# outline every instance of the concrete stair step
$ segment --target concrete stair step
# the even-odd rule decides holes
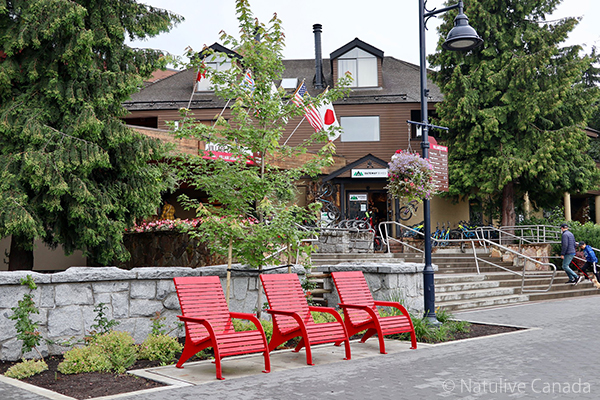
[[[469,300],[490,297],[497,297],[513,295],[518,293],[516,288],[504,287],[505,288],[495,287],[491,288],[480,290],[467,290],[451,292],[446,292],[438,293],[436,290],[435,296],[436,302],[443,302],[463,300]]]
[[[440,284],[436,281],[435,289],[435,293],[454,293],[458,292],[463,293],[467,291],[482,290],[486,290],[500,287],[499,283],[494,281],[477,281],[473,282],[458,282],[447,284]]]
[[[460,300],[439,302],[435,305],[447,311],[454,311],[479,308],[519,303],[529,301],[529,295],[518,295],[499,296],[495,296],[475,299],[468,301]]]
[[[569,285],[568,289],[553,291],[542,293],[529,293],[530,300],[533,301],[548,300],[553,299],[566,298],[582,296],[595,295],[600,295],[600,290],[592,286],[584,287],[580,286],[584,283],[581,283],[575,287]]]

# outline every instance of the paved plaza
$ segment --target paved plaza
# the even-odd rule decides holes
[[[600,379],[598,368],[596,339],[599,330],[600,296],[586,296],[577,298],[524,304],[454,314],[458,319],[532,328],[516,332],[435,345],[419,345],[419,349],[410,351],[408,343],[398,342],[390,347],[389,354],[382,355],[378,353],[376,340],[371,339],[367,344],[352,342],[353,360],[342,361],[342,354],[330,345],[320,347],[315,352],[315,366],[305,366],[305,351],[296,354],[289,352],[273,355],[273,365],[271,374],[262,374],[262,355],[223,360],[224,381],[215,380],[214,365],[209,363],[194,363],[179,371],[172,367],[149,370],[143,373],[161,375],[166,379],[171,379],[177,386],[102,398],[135,400],[258,399],[540,399],[600,399]],[[64,396],[34,392],[25,385],[14,386],[11,380],[2,377],[0,381],[0,398],[18,400],[71,399]]]

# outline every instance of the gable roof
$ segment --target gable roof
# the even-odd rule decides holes
[[[357,38],[343,46],[331,53],[330,54],[330,58],[332,62],[337,58],[356,47],[357,47],[379,58],[383,59],[384,55],[384,52],[369,44]]]
[[[350,170],[357,168],[362,168],[367,169],[376,167],[383,168],[388,168],[388,162],[376,157],[369,153],[361,158],[333,172],[322,179],[324,183],[336,178],[343,178],[350,177]]]
[[[420,103],[420,70],[419,66],[391,57],[383,57],[383,52],[359,40],[356,39],[331,54],[343,53],[357,45],[366,51],[381,55],[385,60],[381,66],[382,82],[381,87],[369,88],[354,88],[349,95],[333,104],[384,104],[407,103]],[[124,107],[130,111],[145,110],[175,110],[189,105],[191,109],[222,109],[227,102],[209,92],[193,92],[197,72],[189,68],[147,86],[139,92],[132,95],[130,100],[123,103]],[[304,80],[309,94],[315,96],[321,93],[323,89],[316,89],[314,85],[315,79],[315,59],[290,59],[283,60],[284,68],[281,78],[297,78],[299,83]],[[331,60],[324,59],[322,71],[324,78],[324,85],[330,87],[334,86]],[[436,84],[429,80],[429,102],[439,102],[443,100],[443,96]],[[216,43],[210,46],[217,51],[228,52],[236,57],[241,56]],[[289,91],[290,97],[294,91]],[[277,86],[281,83],[276,81]]]

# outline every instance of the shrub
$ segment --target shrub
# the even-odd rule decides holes
[[[40,373],[46,370],[48,370],[48,366],[44,360],[35,360],[24,360],[19,363],[14,365],[7,370],[4,375],[10,378],[19,379],[23,379]]]
[[[62,362],[58,366],[58,371],[64,374],[73,374],[89,372],[105,372],[111,370],[111,365],[109,360],[100,347],[91,344],[86,346],[74,348],[64,353]]]
[[[59,372],[67,374],[100,371],[108,371],[113,370],[119,373],[124,373],[128,367],[134,364],[137,359],[137,348],[131,335],[126,332],[112,331],[105,334],[97,335],[91,338],[87,346],[77,348],[67,351],[64,355],[64,359],[58,367]]]
[[[139,347],[139,359],[147,359],[151,361],[158,360],[161,365],[169,365],[175,358],[176,354],[181,352],[183,347],[176,339],[165,334],[151,334],[146,339]]]
[[[134,340],[128,332],[113,331],[106,334],[96,336],[92,341],[90,345],[95,345],[101,348],[108,358],[112,369],[119,373],[124,373],[128,367],[134,364],[137,359],[137,349],[134,343]]]

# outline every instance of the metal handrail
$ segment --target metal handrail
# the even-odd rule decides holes
[[[557,270],[555,265],[549,262],[543,262],[522,254],[522,253],[502,245],[484,237],[479,237],[472,239],[445,239],[441,240],[431,237],[432,242],[442,242],[459,243],[470,242],[473,253],[473,257],[478,275],[480,274],[479,262],[483,262],[494,267],[498,268],[521,277],[521,293],[536,292],[548,292],[552,287]],[[523,264],[523,268],[522,272],[516,272],[505,267],[496,264],[488,260],[478,257],[475,245],[476,242],[483,246],[485,252],[489,248],[495,247],[505,252],[511,253],[515,255],[520,259],[528,261],[541,266],[549,267],[548,272],[537,272],[534,274],[527,274],[525,261]],[[382,238],[386,238],[385,242],[388,254],[390,251],[390,241],[397,242],[414,250],[420,253],[424,253],[424,251],[403,241],[389,235],[388,226],[396,225],[403,230],[411,231],[420,237],[424,237],[423,233],[412,228],[395,221],[385,221],[380,223],[378,227]],[[527,276],[533,276],[536,278],[542,278],[547,277],[551,278],[547,289],[529,289],[525,288],[525,281]],[[385,230],[385,236],[382,228],[383,226]],[[465,255],[459,258],[467,258]]]

